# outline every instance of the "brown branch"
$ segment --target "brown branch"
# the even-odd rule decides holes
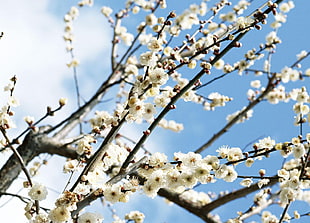
[[[210,213],[211,212],[206,212],[201,210],[201,207],[196,206],[192,203],[188,201],[181,198],[179,193],[172,192],[166,189],[161,189],[158,191],[158,195],[164,197],[190,212],[199,217],[203,220],[208,223],[218,223]]]
[[[20,156],[20,159],[22,159],[26,169],[27,164],[36,157],[40,154],[45,153],[56,154],[70,158],[77,158],[77,155],[74,150],[68,147],[67,144],[63,144],[56,139],[48,136],[45,132],[51,127],[48,126],[44,126],[39,128],[38,132],[30,131],[25,137],[22,144],[16,150]],[[5,164],[4,164],[0,170],[0,191],[5,191],[9,188],[12,183],[18,176],[22,170],[22,166],[16,155],[12,154]]]
[[[243,188],[225,195],[202,207],[200,211],[208,213],[217,208],[227,203],[245,196],[260,189],[258,186],[258,183],[254,184],[249,187]],[[263,186],[262,188],[269,186],[269,187],[277,183],[278,181],[278,179],[270,179],[269,183],[268,184]]]
[[[51,128],[49,130],[47,133],[51,132],[60,127],[63,126],[57,133],[55,133],[54,137],[60,140],[67,136],[77,124],[78,125],[86,116],[100,101],[105,94],[109,89],[110,88],[115,85],[121,83],[122,79],[115,80],[115,78],[117,78],[115,73],[112,73],[106,81],[101,85],[97,91],[84,105],[79,108],[74,112],[67,118],[58,124]]]

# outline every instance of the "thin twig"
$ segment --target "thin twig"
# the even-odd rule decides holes
[[[26,176],[27,180],[32,188],[33,184],[33,181],[32,183],[31,177],[21,156],[17,150],[12,146],[12,145],[8,147],[12,150],[12,151],[18,160],[19,164],[20,163],[22,170]],[[8,144],[10,144],[10,140],[7,135],[5,129],[2,128],[4,127],[0,127],[0,130],[5,139]],[[35,200],[36,212],[38,215],[40,209],[39,202],[38,200]]]
[[[234,124],[238,122],[239,119],[245,116],[247,112],[257,105],[258,103],[262,101],[265,96],[274,88],[275,84],[274,82],[276,78],[276,75],[273,75],[273,77],[269,79],[269,81],[265,90],[261,93],[259,97],[249,103],[249,104],[246,108],[239,112],[239,114],[237,115],[232,119],[219,131],[215,134],[204,144],[195,151],[196,153],[200,153],[210,146],[216,140],[230,129]]]

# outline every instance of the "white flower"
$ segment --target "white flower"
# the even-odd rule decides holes
[[[125,73],[130,75],[131,74],[137,76],[138,74],[138,70],[137,66],[133,64],[128,64],[130,65],[126,65],[125,72]]]
[[[41,213],[37,214],[33,220],[32,219],[31,223],[50,223],[50,219],[49,219],[47,214],[45,213]]]
[[[187,167],[195,167],[199,166],[200,163],[202,159],[201,155],[193,152],[190,152],[186,154],[179,152],[178,153],[174,153],[174,160],[181,161],[183,162],[181,163]]]
[[[133,14],[135,14],[139,13],[140,9],[138,6],[134,6],[132,9]]]
[[[254,159],[253,158],[249,158],[245,161],[245,165],[248,167],[251,167],[254,162]]]
[[[159,188],[152,184],[153,183],[148,181],[142,186],[144,187],[142,187],[145,194],[150,197],[153,198],[157,195],[157,193],[160,188]]]
[[[250,87],[256,88],[260,88],[261,87],[261,83],[260,80],[253,80],[255,81],[251,81],[250,85],[252,86]]]
[[[237,123],[241,123],[245,121],[246,120],[247,120],[252,117],[253,113],[253,112],[252,108],[251,110],[247,111],[245,115],[243,117],[239,117],[239,121],[238,119]],[[229,122],[235,118],[241,111],[237,111],[232,114],[228,115],[227,114],[226,120]],[[246,107],[242,108],[245,109],[245,108]]]
[[[165,69],[160,68],[157,68],[153,69],[149,71],[149,75],[150,81],[154,84],[161,85],[165,84],[168,80],[169,78],[168,74],[163,70]]]
[[[194,177],[198,179],[200,183],[204,184],[209,182],[210,176],[210,170],[211,170],[210,166],[209,166],[205,164],[202,164],[200,165],[194,169]]]
[[[154,105],[150,103],[145,103],[144,106],[143,118],[147,120],[150,120],[154,118],[154,114],[156,113],[156,110]]]
[[[273,140],[269,137],[266,137],[266,138],[259,140],[257,144],[254,145],[256,145],[258,149],[268,148],[269,149],[273,148],[275,145],[275,140]]]
[[[296,100],[301,103],[302,102],[307,102],[309,100],[309,96],[306,90],[307,89],[300,91],[297,93],[297,97]]]
[[[45,199],[48,193],[46,187],[44,185],[36,183],[36,184],[33,185],[29,191],[28,194],[29,195],[31,199],[41,201]]]
[[[299,60],[304,58],[308,55],[307,51],[303,50],[298,54],[297,55],[297,59]]]
[[[277,222],[279,221],[275,215],[273,215],[268,211],[264,211],[262,214],[262,215],[261,219],[262,223],[266,223]]]
[[[223,164],[215,171],[215,177],[221,179],[223,178],[227,175],[228,171],[228,166]]]
[[[229,150],[229,147],[227,146],[220,146],[222,147],[218,147],[220,148],[215,151],[218,152],[218,156],[220,156],[222,158],[226,158]]]
[[[157,153],[152,154],[149,159],[149,165],[153,167],[161,167],[167,163],[168,161],[168,160],[167,156],[163,153],[155,152]]]
[[[75,160],[70,160],[66,162],[63,168],[63,172],[65,173],[69,173],[75,170],[76,170],[77,166],[78,168],[78,162],[79,164],[78,160],[74,159]]]
[[[238,17],[236,21],[236,28],[239,29],[244,29],[250,25],[252,24],[253,20],[251,18],[247,17],[241,17],[243,16],[239,17]]]
[[[73,6],[72,6],[69,12],[69,15],[73,18],[71,19],[75,19],[79,14],[79,9],[77,7]]]
[[[149,42],[147,45],[148,49],[152,51],[153,52],[158,52],[162,50],[163,48],[162,44],[162,40],[160,39],[156,39],[158,38],[153,37]]]
[[[145,216],[144,214],[138,211],[131,211],[131,212],[125,215],[125,219],[128,220],[133,220],[134,222],[135,223],[143,223]]]
[[[103,192],[103,194],[106,200],[112,203],[115,203],[120,201],[122,191],[121,193],[121,185],[119,185],[113,184],[115,185],[107,186],[106,186]]]
[[[138,39],[140,42],[140,44],[144,45],[148,44],[151,40],[152,38],[152,34],[146,34],[142,33],[139,37]]]
[[[144,111],[144,103],[143,101],[138,99],[134,104],[130,105],[129,112],[131,114],[138,117],[141,117]]]
[[[276,32],[274,31],[270,32],[266,37],[266,40],[267,44],[272,44],[281,43],[281,41],[279,37],[278,37]]]
[[[78,217],[78,223],[101,223],[103,219],[103,218],[100,214],[87,212],[85,213],[84,213]]]
[[[299,158],[303,157],[306,152],[304,145],[301,143],[300,143],[293,148],[293,153],[294,157],[298,159]]]
[[[181,174],[179,170],[175,169],[170,169],[166,174],[166,183],[167,187],[172,189],[173,190],[180,186],[182,181],[181,182],[180,176]]]
[[[297,191],[289,187],[285,187],[284,189],[283,187],[280,193],[280,199],[283,204],[286,204],[295,200],[297,196]]]
[[[104,168],[100,166],[96,167],[93,171],[88,172],[86,176],[87,181],[92,185],[97,185],[95,184],[102,183],[104,181],[105,177],[105,175]]]
[[[157,59],[157,58],[153,52],[149,51],[150,52],[143,53],[140,55],[140,59],[141,65],[143,65],[153,67],[156,65]]]
[[[69,210],[64,206],[60,206],[51,210],[49,214],[49,218],[54,222],[52,223],[62,223],[71,219],[71,214]]]
[[[176,19],[176,24],[180,25],[182,29],[191,29],[193,25],[198,24],[199,24],[199,19],[196,14],[189,11],[186,11]]]
[[[17,98],[13,96],[10,96],[8,99],[8,105],[14,107],[15,107],[19,106],[19,102]]]
[[[240,185],[247,187],[250,187],[253,182],[251,178],[245,178],[247,179],[243,179],[240,183]]]
[[[309,106],[302,103],[296,103],[293,107],[294,112],[298,114],[305,115],[307,115],[308,114],[310,110]]]
[[[277,171],[277,175],[282,178],[286,180],[289,178],[289,172],[288,171],[284,169],[281,169]]]
[[[156,24],[157,22],[157,17],[152,13],[150,14],[148,14],[145,19],[145,21],[148,26],[152,26]]]
[[[84,152],[86,155],[90,155],[92,147],[90,144],[90,143],[94,142],[94,138],[92,136],[88,135],[86,136],[85,136],[80,140],[79,140],[76,152],[80,155],[82,155]]]
[[[227,158],[228,161],[235,161],[239,160],[243,158],[242,150],[241,149],[237,147],[232,147],[234,148],[230,148],[228,149]]]
[[[285,3],[281,3],[279,7],[280,11],[285,12],[283,13],[288,13],[294,6],[294,5],[284,2]]]
[[[299,177],[298,175],[295,175],[291,177],[288,183],[288,185],[289,187],[294,189],[298,189],[298,188],[300,184]]]
[[[109,17],[110,15],[113,11],[110,7],[104,6],[101,8],[101,12],[105,17]]]
[[[258,187],[261,188],[262,188],[262,186],[266,185],[271,181],[268,179],[261,179],[258,183]]]
[[[183,171],[180,176],[180,178],[182,181],[183,186],[184,186],[188,188],[192,188],[198,183],[198,179],[195,177],[194,176],[191,171]]]
[[[220,59],[218,61],[217,60],[213,66],[217,69],[219,70],[223,69],[225,63],[224,60]]]
[[[159,169],[160,170],[156,170],[149,176],[148,181],[148,183],[153,185],[154,187],[158,188],[162,188],[166,186],[166,178],[165,174],[163,170]]]
[[[155,106],[161,107],[165,107],[170,101],[171,100],[166,94],[162,93],[163,94],[157,95],[154,99],[154,103],[157,105]],[[160,125],[162,126],[161,123]]]
[[[222,178],[227,182],[232,182],[237,179],[237,177],[238,175],[233,166],[228,166],[226,170],[227,170],[226,174],[227,175]]]
[[[83,195],[88,195],[86,194],[90,193],[91,185],[87,184],[87,185],[84,183],[79,183],[75,189],[74,190],[75,193]]]
[[[207,155],[204,159],[203,157],[203,162],[211,167],[212,169],[217,170],[219,167],[219,159],[215,156]]]
[[[121,34],[120,36],[123,41],[125,45],[130,46],[132,43],[134,39],[134,38],[133,34],[126,32],[125,33],[121,33]]]

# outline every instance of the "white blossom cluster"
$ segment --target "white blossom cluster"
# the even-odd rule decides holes
[[[292,1],[287,1],[289,2],[284,2],[279,5],[279,11],[274,17],[275,21],[270,24],[271,27],[275,29],[276,29],[282,26],[282,24],[286,22],[287,18],[286,13],[287,13],[295,7],[294,2]]]
[[[73,46],[72,44],[74,40],[73,27],[73,22],[79,15],[79,8],[75,6],[72,6],[69,12],[64,16],[65,28],[65,32],[63,36],[64,39],[66,43],[66,49],[69,53],[70,52],[73,50]],[[67,64],[68,67],[77,67],[79,64],[79,60],[75,58],[71,58],[73,59],[69,62]]]
[[[253,113],[253,110],[252,109],[248,110],[245,114],[241,116],[240,114],[244,111],[245,107],[242,110],[238,111],[237,111],[232,114],[227,115],[226,119],[227,121],[228,122],[229,122],[237,117],[238,117],[238,119],[237,123],[241,123],[244,122],[252,117]]]
[[[125,215],[125,219],[127,220],[131,220],[135,222],[133,223],[143,223],[145,216],[144,214],[138,211],[131,211],[131,212]]]
[[[19,105],[19,101],[15,96],[11,95],[8,98],[6,103],[3,104],[6,104],[2,106],[0,110],[0,124],[1,128],[5,129],[16,128],[16,126],[13,120],[12,121],[12,117],[14,114],[15,113],[8,108],[20,106]],[[4,91],[7,92],[11,92],[14,88],[14,78],[15,80],[14,76],[9,83],[4,87]],[[4,142],[0,144],[5,144]]]
[[[82,139],[78,141],[76,151],[79,155],[83,155],[83,154],[87,156],[88,158],[92,153],[92,148],[91,143],[95,143],[96,142],[94,138],[90,135],[87,135],[82,138]]]
[[[138,173],[147,179],[143,186],[144,193],[151,197],[155,197],[159,189],[164,188],[178,192],[183,192],[187,188],[192,188],[199,183],[205,184],[216,181],[214,178],[222,179],[228,182],[234,181],[237,177],[237,173],[233,166],[228,166],[224,164],[220,164],[218,157],[209,155],[203,158],[200,154],[190,152],[186,154],[180,152],[174,154],[175,165],[171,164],[168,160],[166,155],[157,152],[150,156],[148,163],[144,167],[139,169]]]
[[[157,124],[161,127],[165,129],[167,129],[171,130],[175,132],[179,132],[183,130],[184,128],[183,124],[179,123],[177,123],[173,120],[169,120],[169,121],[165,119],[163,119]]]
[[[206,14],[207,10],[207,4],[204,2],[203,2],[199,5],[194,4],[190,5],[189,9],[184,11],[182,14],[177,17],[175,22],[177,26],[184,30],[185,29],[191,29],[193,25],[198,25],[199,23],[199,16],[203,16]],[[172,29],[178,29],[180,28],[176,28],[172,27]]]

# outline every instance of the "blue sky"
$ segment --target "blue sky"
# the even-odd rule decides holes
[[[3,87],[14,73],[18,78],[16,94],[20,99],[21,105],[17,110],[16,122],[23,126],[22,118],[26,115],[31,115],[37,118],[44,114],[46,105],[56,106],[60,97],[69,97],[70,101],[67,107],[53,118],[45,122],[55,123],[68,115],[75,106],[72,73],[65,65],[71,59],[65,50],[65,44],[62,38],[64,26],[63,19],[64,15],[76,1],[54,1],[46,0],[38,1],[30,0],[26,2],[20,0],[10,1],[0,0],[3,13],[0,14],[0,30],[6,35],[0,41],[0,58],[2,62],[0,68],[0,83]],[[167,117],[183,123],[186,128],[180,133],[167,132],[160,129],[155,131],[147,142],[145,146],[153,152],[158,150],[167,153],[171,159],[174,152],[186,152],[194,150],[203,144],[226,123],[226,116],[240,109],[248,103],[246,93],[250,86],[250,81],[254,79],[253,74],[240,76],[236,73],[205,88],[201,89],[200,93],[206,96],[214,90],[235,99],[222,108],[218,108],[214,111],[204,111],[201,105],[181,101],[177,103],[177,109],[169,113]],[[76,47],[75,54],[81,62],[78,73],[82,95],[87,99],[96,89],[102,77],[109,74],[110,64],[109,60],[111,35],[109,25],[100,13],[101,6],[111,4],[114,9],[122,7],[123,1],[96,1],[94,7],[81,9],[79,19],[73,24],[76,35]],[[267,102],[263,102],[254,109],[254,117],[242,124],[236,125],[219,140],[214,143],[203,155],[216,154],[215,150],[222,145],[236,146],[242,148],[255,139],[270,136],[278,142],[287,141],[298,134],[299,130],[293,123],[292,102],[275,105],[271,105]],[[279,30],[279,36],[283,43],[276,48],[277,53],[272,58],[272,71],[279,71],[286,65],[291,65],[296,59],[296,55],[302,50],[309,51],[309,27],[308,11],[310,7],[310,1],[295,1],[295,7],[288,15],[288,20]],[[134,208],[147,214],[146,222],[150,223],[187,222],[200,222],[198,218],[175,206],[167,206],[160,197],[153,200],[143,195],[135,195],[130,203],[114,205],[120,216]],[[265,36],[270,30],[268,24],[260,31],[252,31],[242,41],[243,45],[242,49],[235,49],[223,59],[232,63],[242,58],[247,50],[254,47],[258,48],[259,44],[264,42]],[[37,181],[57,182],[67,176],[57,173],[61,171],[60,163],[62,159],[50,159],[50,167],[42,168],[42,175],[38,176]],[[283,162],[279,156],[273,155],[265,162],[255,164],[251,170],[241,167],[240,174],[252,174],[261,168],[267,168],[267,175],[274,175],[276,169]],[[223,183],[198,187],[200,191],[211,191],[228,190],[240,188],[238,179],[233,187],[229,184]],[[13,201],[0,209],[0,215],[4,216],[11,208],[18,206],[22,214],[12,216],[12,222],[22,222],[23,205]],[[188,2],[195,3],[200,1],[175,0],[167,1],[168,7],[180,13],[184,10]],[[145,125],[132,127],[127,127],[120,131],[129,134],[133,139],[138,140]],[[223,219],[228,216],[235,216],[235,211],[230,211],[237,203],[228,206],[214,211],[223,214]],[[133,30],[142,19],[139,15],[126,20],[129,30]],[[109,223],[110,211],[96,203],[96,210],[103,213]],[[308,78],[304,82],[286,85],[288,89],[303,85],[310,87],[310,82]],[[53,164],[57,166],[48,179],[44,174],[44,170],[50,171]],[[306,59],[302,64],[303,71],[310,67],[310,60]],[[247,206],[246,199],[237,202],[238,206],[244,205],[243,212]],[[51,185],[51,187],[61,192],[63,185]],[[50,201],[57,197],[57,193],[50,191]],[[10,191],[16,192],[21,188],[17,183]],[[113,101],[101,106],[101,108],[113,106]],[[263,1],[256,0],[253,5],[260,5]],[[309,132],[309,126],[305,125],[304,132]],[[6,156],[0,158],[1,164],[5,161]],[[1,91],[0,103],[2,103],[4,97]],[[209,81],[211,77],[205,77],[202,81]],[[168,9],[158,14],[164,16]],[[189,75],[188,70],[184,70],[184,76]],[[211,75],[220,75],[217,70]],[[303,208],[310,208],[306,204]]]

